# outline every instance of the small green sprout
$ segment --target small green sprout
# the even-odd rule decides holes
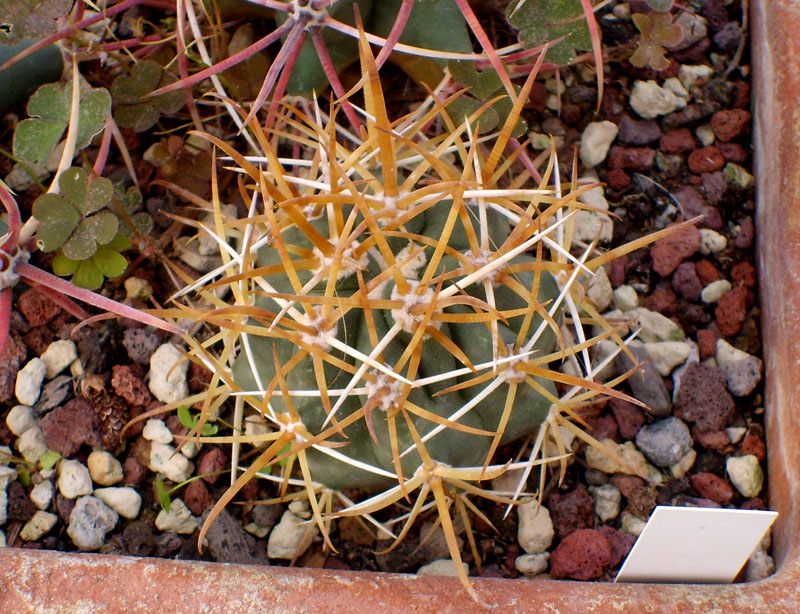
[[[119,126],[139,132],[143,132],[154,126],[162,115],[170,115],[176,113],[186,102],[185,94],[181,91],[175,91],[152,97],[147,97],[150,93],[175,81],[175,77],[161,67],[156,61],[144,60],[134,66],[130,75],[120,75],[111,86],[111,95],[117,105],[114,116]]]
[[[636,27],[641,33],[641,38],[635,51],[629,60],[633,65],[642,68],[648,66],[656,70],[665,70],[669,65],[669,61],[665,55],[666,51],[665,47],[671,47],[680,43],[684,35],[683,28],[678,24],[674,23],[670,13],[652,12],[647,14],[636,13],[631,16]]]
[[[182,405],[177,410],[177,414],[180,422],[185,428],[190,429],[195,427],[199,419],[199,414],[195,417],[192,416],[187,406]],[[207,423],[203,425],[201,432],[201,436],[211,436],[216,435],[218,431],[218,426],[215,424]]]
[[[39,460],[39,465],[41,469],[45,470],[52,469],[55,465],[61,458],[61,454],[57,452],[52,450],[48,450]]]
[[[89,183],[87,172],[80,168],[70,168],[63,172],[59,178],[60,194],[47,193],[39,197],[33,204],[33,214],[41,223],[37,236],[37,247],[46,252],[58,251],[52,268],[57,275],[73,275],[72,282],[83,288],[95,289],[102,285],[104,277],[116,277],[122,274],[127,266],[127,260],[119,253],[131,247],[130,239],[119,232],[120,224],[117,216],[106,208],[113,196],[113,186],[109,180],[101,177]]]

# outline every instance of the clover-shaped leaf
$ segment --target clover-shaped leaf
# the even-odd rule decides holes
[[[13,149],[15,157],[37,166],[43,163],[52,153],[65,130],[70,117],[72,83],[61,85],[56,83],[41,86],[29,99],[27,109],[30,118],[22,121],[16,128],[13,139]],[[81,98],[79,113],[76,147],[80,149],[86,147],[94,136],[102,130],[111,105],[111,96],[105,88],[98,88],[86,92]]]
[[[116,236],[119,224],[115,215],[109,211],[101,211],[111,199],[113,187],[109,179],[97,178],[89,185],[87,172],[80,168],[70,168],[63,172],[59,178],[60,195],[50,193],[40,196],[33,204],[33,214],[42,223],[37,233],[37,246],[44,251],[54,251],[61,248],[66,256],[75,260],[84,260],[92,256],[97,250],[98,246],[109,243]]]
[[[19,41],[24,38],[41,39],[57,31],[58,27],[57,19],[67,16],[73,4],[73,0],[3,0],[0,4],[0,44],[11,44]]]
[[[592,46],[590,34],[580,0],[524,0],[520,2],[511,2],[506,11],[506,17],[509,24],[518,30],[518,38],[520,43],[527,48],[534,47],[563,37],[564,38],[547,49],[547,60],[560,65],[565,65],[575,58],[577,51],[589,50]]]
[[[652,12],[647,14],[636,13],[631,16],[636,27],[641,33],[641,38],[635,51],[629,60],[634,66],[641,67],[649,66],[656,70],[664,70],[671,64],[665,55],[666,51],[665,47],[669,47],[679,44],[683,38],[684,34],[682,27],[672,21],[672,16],[668,13]]]
[[[96,251],[90,258],[83,260],[71,259],[60,250],[53,262],[53,272],[60,276],[72,276],[71,281],[77,286],[93,290],[101,287],[105,277],[111,278],[121,276],[125,271],[128,264],[126,258],[119,253],[131,245],[126,238],[118,234],[108,245],[99,246]]]
[[[161,67],[156,61],[144,60],[134,66],[130,75],[120,75],[111,86],[111,95],[118,105],[115,112],[115,119],[120,126],[139,132],[147,130],[156,124],[161,115],[167,115],[177,112],[185,103],[185,94],[180,90],[153,97],[147,97],[152,92],[175,81],[175,77]]]

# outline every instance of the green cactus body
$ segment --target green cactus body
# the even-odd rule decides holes
[[[341,421],[364,406],[374,405],[372,415],[354,422],[327,440],[347,443],[336,451],[369,465],[383,469],[385,473],[373,473],[350,466],[319,451],[309,449],[308,460],[314,480],[334,489],[376,489],[391,486],[394,460],[387,417],[397,413],[404,404],[412,404],[446,420],[467,404],[475,406],[457,419],[458,424],[490,432],[498,430],[510,384],[497,381],[489,396],[477,399],[490,384],[510,371],[501,364],[494,378],[485,383],[440,394],[444,389],[477,377],[471,372],[422,386],[410,386],[370,367],[336,412],[336,420]],[[426,334],[417,343],[414,339],[414,324],[404,320],[423,317],[394,308],[352,308],[325,332],[364,355],[372,355],[376,339],[371,339],[367,319],[371,319],[379,343],[399,323],[406,322],[379,354],[384,364],[393,369],[411,343],[422,344],[414,380],[423,380],[464,368],[461,360],[433,337]],[[382,229],[395,256],[417,249],[419,253],[404,270],[404,278],[414,285],[435,251],[433,245],[441,237],[454,200],[446,199],[414,215],[403,226],[405,237],[396,236],[401,228],[388,219]],[[301,348],[294,339],[282,337],[287,329],[278,321],[267,336],[249,335],[249,351],[241,351],[232,368],[236,383],[244,390],[266,389],[275,377],[274,347],[281,365],[287,365]],[[359,296],[357,267],[372,300],[397,298],[397,284],[392,277],[373,287],[369,284],[388,268],[368,228],[360,235],[350,237],[352,267],[338,276],[335,297]],[[497,311],[524,310],[529,302],[503,282],[503,275],[510,275],[528,291],[538,282],[538,301],[545,304],[559,295],[555,280],[547,273],[534,276],[533,258],[521,254],[505,265],[508,271],[490,275]],[[444,427],[424,445],[437,462],[457,467],[483,466],[494,438]],[[437,330],[459,348],[474,366],[490,364],[496,351],[491,328],[486,322],[436,321]],[[519,377],[512,413],[502,430],[501,444],[528,434],[547,417],[551,402]],[[459,221],[453,230],[438,269],[446,277],[441,289],[458,284],[458,294],[488,301],[482,280],[462,288],[459,284],[469,269],[453,253],[471,254],[464,225]],[[318,266],[316,274],[313,269],[300,270],[307,253],[315,249],[311,239],[297,225],[288,225],[280,235],[296,266],[299,280],[307,297],[322,296],[329,279]],[[327,415],[319,396],[292,396],[292,405],[311,434],[323,431]],[[312,354],[307,354],[285,375],[288,390],[309,391],[319,387]],[[422,464],[405,420],[396,420],[397,451],[413,450],[402,458],[402,471],[407,478]],[[502,246],[511,229],[509,221],[491,208],[486,213],[490,245]],[[353,375],[335,364],[325,362],[325,384],[329,390],[344,389]],[[524,319],[521,314],[496,323],[502,343],[513,347]],[[278,270],[285,266],[278,248],[271,244],[258,250],[258,265]],[[277,293],[296,294],[287,273],[277,271],[262,278]],[[352,365],[356,362],[319,336],[305,339],[308,344],[326,345],[325,352]],[[312,219],[311,226],[328,239],[332,222],[337,216],[329,214]],[[546,329],[535,345],[536,353],[550,353],[555,343],[555,334]],[[255,303],[268,314],[280,313],[283,304],[263,295]],[[422,437],[438,426],[435,422],[413,414],[414,427]],[[445,314],[471,314],[477,309],[458,303],[441,308]],[[272,395],[271,408],[278,414],[288,411],[284,397]],[[417,301],[428,304],[437,284],[432,280]],[[556,392],[552,381],[530,378],[553,396]],[[339,219],[348,219],[353,205],[343,205]],[[528,330],[537,331],[542,318],[536,314]],[[477,206],[466,206],[471,220],[478,219]],[[364,216],[356,215],[352,228],[358,227]],[[404,376],[408,360],[398,372]],[[331,395],[332,406],[340,399]],[[367,419],[375,432],[371,436]],[[485,367],[478,374],[492,370]]]

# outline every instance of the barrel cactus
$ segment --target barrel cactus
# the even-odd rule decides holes
[[[337,103],[325,114],[317,103],[284,111],[270,129],[253,129],[264,155],[247,158],[223,140],[206,134],[241,174],[240,192],[250,203],[250,216],[243,221],[226,217],[217,198],[211,204],[214,222],[201,225],[220,245],[223,265],[182,291],[197,291],[215,306],[211,311],[185,307],[179,312],[222,329],[205,342],[189,339],[192,355],[216,370],[201,421],[190,435],[198,433],[212,410],[233,393],[240,409],[244,398],[273,428],[272,432],[203,438],[199,440],[258,445],[260,451],[217,504],[205,527],[250,478],[281,475],[283,497],[289,486],[302,485],[326,542],[329,515],[320,503],[324,492],[362,493],[364,500],[346,499],[333,516],[370,514],[417,491],[416,500],[396,537],[401,540],[432,494],[457,568],[461,568],[450,509],[465,510],[464,495],[481,495],[509,503],[514,493],[495,493],[481,485],[513,466],[531,470],[552,438],[550,452],[565,453],[558,426],[593,440],[569,419],[597,393],[624,396],[595,381],[587,349],[599,338],[621,339],[595,311],[575,279],[606,262],[586,245],[583,262],[569,253],[575,212],[584,207],[576,198],[589,187],[572,186],[567,195],[549,186],[554,164],[534,186],[531,172],[519,167],[510,173],[517,154],[505,157],[510,137],[534,79],[528,78],[499,134],[479,137],[480,110],[468,118],[448,116],[446,97],[437,92],[407,116],[390,123],[372,54],[361,40],[365,128],[360,136],[337,130]],[[537,431],[530,460],[515,464],[495,454],[501,445]],[[583,374],[556,369],[556,364],[580,355],[587,368]],[[582,333],[586,319],[603,330],[597,338]],[[230,289],[228,303],[216,292],[222,285]],[[304,157],[281,157],[302,147]],[[567,325],[577,340],[565,344]]]

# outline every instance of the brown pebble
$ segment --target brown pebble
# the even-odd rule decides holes
[[[731,141],[744,133],[749,127],[751,120],[751,113],[743,109],[726,109],[714,113],[711,118],[711,126],[716,136],[722,141]]]
[[[704,259],[697,262],[695,267],[699,280],[704,287],[709,284],[722,278],[721,274],[715,266],[714,264],[709,261]]]
[[[20,295],[17,301],[17,307],[29,324],[33,327],[42,326],[48,323],[57,315],[61,312],[61,307],[59,306],[49,298],[36,290],[31,288]]]
[[[702,329],[697,331],[697,340],[701,361],[716,355],[716,342],[719,336],[711,329]]]
[[[653,269],[662,276],[671,275],[680,263],[689,258],[697,252],[700,246],[700,232],[695,225],[687,225],[667,236],[656,241],[650,250],[653,263]]]
[[[650,148],[642,147],[635,147],[625,148],[618,146],[613,146],[610,151],[607,160],[608,167],[611,169],[619,169],[641,171],[650,170],[653,166],[655,159],[655,150]]]
[[[682,127],[671,131],[665,134],[660,140],[660,147],[661,151],[668,154],[688,152],[696,148],[694,137],[688,128]]]
[[[711,473],[705,472],[694,474],[689,476],[689,481],[699,496],[710,499],[722,505],[727,505],[733,498],[735,494],[732,486],[724,479]]]
[[[716,323],[722,334],[726,336],[731,336],[738,333],[746,316],[747,289],[742,287],[737,287],[724,294],[719,300],[715,312]]]
[[[590,580],[600,578],[604,572],[610,565],[612,557],[611,547],[607,538],[597,530],[591,529],[582,529],[572,533],[563,539],[550,558],[550,573],[553,578],[568,578],[578,580]]]

